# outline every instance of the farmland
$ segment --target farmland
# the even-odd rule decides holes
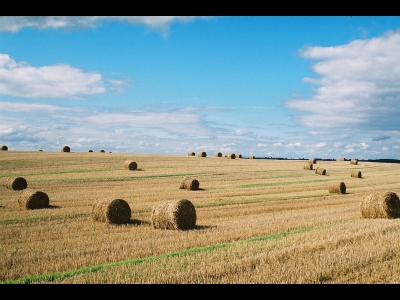
[[[300,283],[304,284],[325,283],[400,283],[400,219],[361,218],[360,203],[365,196],[375,192],[390,191],[400,195],[400,174],[399,163],[361,162],[355,165],[347,161],[317,161],[313,170],[303,169],[305,160],[286,160],[213,157],[210,152],[207,157],[180,155],[155,155],[128,153],[17,151],[0,151],[0,283],[60,284],[75,283],[204,283],[212,284],[229,283]],[[194,204],[197,217],[195,229],[187,230],[154,229],[150,220],[152,208],[162,201],[174,201],[186,198]],[[124,225],[92,221],[91,212],[94,202],[104,198],[124,199],[131,207],[131,220]],[[18,204],[20,191],[5,188],[8,177],[20,176],[26,179],[29,188],[34,188],[47,194],[50,200],[50,207],[39,209],[26,209]],[[200,184],[198,190],[179,189],[180,183],[185,176],[196,178]],[[337,182],[345,182],[346,194],[330,193],[327,186]],[[126,170],[124,166],[126,160],[137,162],[137,170]],[[362,178],[350,177],[351,171],[361,171]],[[324,168],[327,172],[323,175],[315,173],[316,167]]]

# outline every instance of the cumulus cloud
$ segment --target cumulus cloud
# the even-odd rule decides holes
[[[86,73],[82,70],[65,64],[50,66],[34,67],[29,65],[25,62],[16,62],[6,54],[0,54],[0,94],[8,95],[27,98],[72,98],[78,95],[87,95],[103,93],[106,91],[101,74],[97,73]]]
[[[23,28],[28,27],[42,29],[50,28],[55,29],[68,28],[82,28],[86,27],[93,28],[99,26],[104,23],[112,21],[125,22],[136,25],[144,25],[151,29],[160,31],[165,35],[168,33],[170,25],[174,22],[189,22],[199,17],[195,16],[2,16],[0,19],[0,31],[12,32],[14,33],[19,31]]]
[[[249,135],[253,133],[249,130],[245,129],[238,129],[235,131],[235,135],[240,135],[238,136],[245,135]]]
[[[381,36],[369,39],[352,41],[344,45],[327,47],[311,46],[305,47],[298,52],[303,58],[318,61],[311,66],[319,78],[305,78],[303,81],[318,86],[313,90],[314,94],[311,98],[301,99],[291,99],[286,101],[285,106],[304,113],[295,115],[297,121],[303,125],[318,128],[322,127],[337,128],[344,127],[379,129],[388,130],[398,129],[398,116],[400,112],[400,87],[399,83],[400,77],[400,31],[390,31]]]

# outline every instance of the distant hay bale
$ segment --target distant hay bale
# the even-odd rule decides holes
[[[316,164],[317,162],[315,158],[311,158],[307,161],[312,164]]]
[[[356,159],[351,159],[350,164],[357,165],[358,164],[358,160]]]
[[[362,174],[361,171],[357,171],[353,170],[351,173],[351,177],[360,178],[362,178]]]
[[[25,208],[29,210],[32,209],[36,209],[45,208],[49,206],[49,198],[47,194],[41,191],[31,188],[26,188],[21,191],[18,201],[19,206]]]
[[[336,183],[333,183],[329,185],[328,189],[329,193],[336,193],[345,194],[346,192],[346,186],[344,182],[340,182]]]
[[[37,150],[40,152],[43,152],[43,150],[41,149]]]
[[[239,154],[235,157],[238,158],[242,158],[242,156],[243,155]]]
[[[136,170],[137,168],[137,163],[134,161],[130,160],[126,160],[124,163],[124,168],[128,170]]]
[[[326,169],[325,169],[321,167],[317,167],[316,171],[315,169],[315,174],[324,175],[326,174]]]
[[[93,205],[91,213],[91,217],[93,221],[103,222],[113,224],[120,224],[129,223],[131,216],[131,209],[128,203],[122,199],[106,198],[97,201]]]
[[[233,153],[230,153],[225,156],[229,159],[235,159],[236,157],[237,156]]]
[[[337,161],[343,161],[347,160],[343,157],[339,158],[338,157]]]
[[[313,170],[313,164],[309,162],[308,162],[304,164],[304,169],[311,170]]]
[[[195,152],[188,152],[188,156],[195,156]]]
[[[214,157],[222,157],[222,153],[220,152],[215,152],[214,155]]]
[[[198,180],[194,178],[189,177],[191,176],[187,176],[182,179],[182,180],[179,187],[181,189],[194,190],[198,190],[200,184]]]
[[[2,145],[1,148],[1,150],[8,150],[8,147],[6,145]]]
[[[249,156],[249,159],[255,159],[255,156]]]
[[[207,157],[207,156],[206,152],[198,152],[198,157]]]
[[[364,218],[384,218],[391,219],[400,217],[400,201],[398,196],[396,193],[387,191],[370,194],[365,196],[361,202],[360,205],[361,216]]]
[[[89,150],[86,152],[93,152],[93,150]]]
[[[182,230],[186,230],[195,228],[196,220],[196,211],[194,205],[190,201],[186,199],[175,201],[165,201],[161,202],[153,207],[151,215],[151,222],[154,229],[163,229]]]
[[[101,150],[103,149],[97,151],[100,153],[104,153],[105,151],[106,150]]]
[[[70,147],[68,146],[64,146],[61,148],[61,152],[70,152]]]
[[[6,188],[12,190],[22,190],[27,188],[27,181],[22,177],[11,177],[7,179],[6,184]]]

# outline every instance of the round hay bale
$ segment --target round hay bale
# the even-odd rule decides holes
[[[315,174],[324,175],[326,174],[326,169],[325,169],[321,167],[317,167],[316,171],[315,169]]]
[[[22,177],[11,177],[7,179],[6,184],[6,188],[12,190],[22,190],[27,188],[27,181]]]
[[[93,150],[89,150],[86,152],[93,152]]]
[[[154,229],[163,229],[182,230],[186,230],[195,228],[196,220],[196,211],[194,205],[190,201],[186,199],[175,201],[165,201],[161,202],[152,208],[151,218],[151,222]]]
[[[27,188],[23,190],[22,190],[19,197],[18,202],[20,207],[23,207],[29,210],[32,209],[36,209],[45,208],[49,206],[49,198],[47,194],[41,191],[31,188]]]
[[[225,156],[229,159],[235,159],[236,157],[237,156],[233,153],[230,153]]]
[[[93,221],[103,222],[113,224],[118,224],[129,223],[131,216],[131,210],[129,205],[126,201],[122,199],[107,198],[105,199],[101,199],[94,203],[92,208],[91,215]]]
[[[317,162],[315,158],[310,158],[308,161],[309,163],[316,164],[316,162]]]
[[[106,150],[101,150],[103,149],[97,151],[100,153],[104,153],[105,151]]]
[[[238,158],[242,158],[242,156],[243,155],[239,154],[235,157]]]
[[[128,170],[136,170],[137,168],[137,163],[134,161],[130,160],[126,160],[124,163],[124,168]]]
[[[400,217],[400,201],[398,196],[396,193],[387,191],[369,194],[364,197],[360,204],[360,210],[362,218],[385,218],[389,219],[396,218]]]
[[[311,170],[313,170],[313,164],[309,162],[304,164],[304,169]]]
[[[222,157],[222,153],[220,152],[215,152],[214,155],[214,157]]]
[[[338,157],[337,161],[343,161],[347,160],[343,157],[339,158]]]
[[[357,165],[358,164],[358,160],[356,159],[352,159],[350,162],[350,164]]]
[[[195,152],[188,152],[188,156],[195,156]]]
[[[336,183],[333,183],[329,185],[328,189],[329,193],[336,193],[345,194],[346,192],[346,186],[344,182],[340,182]]]
[[[206,152],[198,152],[198,157],[207,157],[207,156]]]
[[[198,190],[199,188],[200,183],[199,182],[197,179],[196,179],[188,176],[184,177],[180,184],[180,189],[194,190]]]
[[[70,152],[70,147],[68,146],[64,146],[61,148],[61,152]]]
[[[2,145],[1,148],[1,150],[8,150],[8,147],[6,145]]]
[[[40,152],[43,152],[43,150],[41,149],[37,150]]]
[[[351,177],[360,178],[362,177],[362,175],[361,171],[359,171],[353,170],[351,173]]]
[[[255,156],[249,156],[249,159],[255,159]]]

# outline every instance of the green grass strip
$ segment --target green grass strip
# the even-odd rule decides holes
[[[7,224],[24,222],[39,221],[47,221],[63,219],[68,218],[76,218],[83,217],[89,215],[89,213],[85,212],[86,213],[81,212],[80,213],[66,214],[61,215],[41,216],[34,216],[23,218],[14,218],[0,219],[0,224]]]
[[[33,180],[30,181],[34,182],[55,182],[76,181],[116,181],[133,180],[137,179],[154,178],[159,178],[172,177],[181,176],[202,175],[206,175],[210,173],[184,173],[182,174],[161,174],[153,175],[131,176],[126,176],[106,177],[84,178],[76,178],[54,179],[49,179]]]
[[[300,184],[316,182],[323,182],[332,181],[332,179],[315,179],[313,180],[298,181],[286,182],[271,182],[265,183],[249,184],[245,184],[237,186],[240,188],[249,188],[261,186],[270,186],[285,185]]]
[[[134,265],[146,262],[184,255],[206,251],[210,251],[227,247],[238,244],[262,241],[270,239],[275,239],[289,235],[301,233],[319,229],[332,227],[338,225],[346,223],[360,221],[358,220],[350,220],[347,221],[314,227],[301,228],[296,230],[288,231],[242,240],[225,243],[193,248],[149,257],[137,259],[117,262],[82,268],[63,272],[57,272],[48,274],[29,276],[13,280],[7,280],[0,282],[0,284],[29,284],[37,282],[51,282],[57,279],[61,279],[70,278],[70,277],[87,273],[96,272],[103,269],[127,265]]]

